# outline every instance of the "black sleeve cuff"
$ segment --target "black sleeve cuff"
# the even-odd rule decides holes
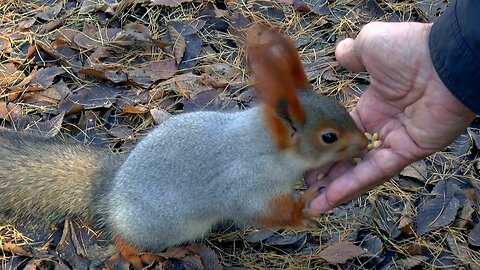
[[[437,21],[433,25],[430,33],[429,42],[429,47],[432,61],[438,75],[442,81],[452,93],[456,97],[465,105],[477,114],[480,114],[480,0],[460,0],[458,1],[452,1],[450,5]]]

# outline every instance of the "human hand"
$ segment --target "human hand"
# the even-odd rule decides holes
[[[432,64],[429,52],[428,41],[431,24],[411,23],[370,23],[363,28],[356,39],[346,39],[339,43],[336,49],[336,58],[341,65],[354,72],[368,71],[370,75],[370,84],[359,100],[351,115],[361,129],[372,134],[378,132],[383,144],[378,148],[370,151],[362,157],[362,162],[355,166],[352,162],[343,161],[330,168],[323,180],[316,182],[318,171],[309,172],[305,177],[307,184],[326,187],[322,193],[309,204],[311,208],[325,212],[342,203],[362,195],[370,189],[384,182],[411,163],[444,148],[460,135],[476,116],[453,96],[439,78]]]

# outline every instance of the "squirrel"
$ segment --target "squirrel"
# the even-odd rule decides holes
[[[293,41],[279,31],[263,24],[255,24],[248,29],[246,34],[247,58],[255,79],[254,85],[261,101],[258,106],[237,112],[216,112],[206,111],[186,113],[173,116],[153,129],[126,155],[113,154],[109,149],[99,149],[72,142],[43,139],[38,136],[4,130],[0,132],[0,213],[17,222],[27,221],[37,225],[46,226],[59,223],[68,218],[82,218],[106,230],[119,249],[120,254],[137,268],[141,268],[146,259],[141,255],[161,252],[166,248],[201,239],[217,224],[230,220],[240,225],[257,225],[280,228],[307,226],[310,219],[318,215],[308,208],[310,200],[319,194],[320,189],[311,188],[297,196],[293,187],[306,171],[328,163],[355,157],[367,147],[367,139],[346,110],[338,101],[314,92],[306,75]]]

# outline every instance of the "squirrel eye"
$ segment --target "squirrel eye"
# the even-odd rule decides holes
[[[326,132],[321,135],[322,142],[323,141],[325,143],[330,144],[334,143],[338,139],[336,134],[332,132]]]

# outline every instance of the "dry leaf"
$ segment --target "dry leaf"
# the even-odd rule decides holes
[[[0,37],[0,51],[2,51],[4,53],[10,53],[12,52],[12,48],[11,43],[9,38],[5,36],[1,36],[3,37]]]
[[[245,241],[254,243],[258,243],[265,240],[270,237],[274,235],[275,231],[270,229],[265,229],[261,230],[255,230],[254,232],[250,233],[244,237],[243,238]]]
[[[125,126],[116,126],[114,127],[109,129],[108,132],[111,135],[116,138],[127,139],[132,139],[134,136],[133,130]]]
[[[475,211],[475,209],[474,209],[471,201],[467,197],[465,204],[464,204],[459,216],[455,221],[454,224],[455,227],[461,228],[465,228],[468,223],[471,222],[472,222],[472,215]]]
[[[48,67],[46,68],[42,68],[37,71],[36,76],[32,79],[31,84],[33,86],[40,86],[44,89],[46,89],[52,85],[53,83],[54,78],[59,75],[64,73],[66,71],[61,67]]]
[[[169,34],[170,34],[170,38],[173,44],[173,53],[177,64],[179,64],[181,61],[186,49],[185,39],[174,27],[170,26],[168,26]]]
[[[473,229],[472,229],[468,235],[468,240],[469,244],[473,245],[474,246],[480,246],[480,223],[477,223]]]
[[[294,0],[293,3],[294,7],[297,11],[310,12],[316,13],[318,15],[323,16],[321,15],[326,15],[330,13],[330,10],[329,5],[327,0]]]
[[[148,108],[145,107],[140,105],[132,106],[127,104],[123,107],[123,111],[124,113],[139,114],[143,114],[148,112],[149,111]]]
[[[210,248],[203,244],[199,244],[201,245],[194,245],[189,247],[189,249],[198,254],[200,257],[202,265],[205,269],[214,270],[219,270],[223,269],[223,268],[215,252]]]
[[[458,199],[454,197],[448,197],[444,198],[436,198],[428,200],[425,203],[419,210],[416,219],[416,231],[418,235],[422,235],[434,229],[440,228],[453,222],[460,206],[460,203]]]
[[[412,163],[401,171],[400,174],[402,176],[414,178],[423,182],[427,181],[427,166],[424,160],[423,160]]]
[[[407,258],[401,259],[396,261],[396,266],[397,264],[400,268],[401,269],[408,270],[413,268],[417,266],[419,266],[423,263],[427,262],[429,258],[425,256],[419,255],[416,255],[412,256],[408,256]]]
[[[202,48],[202,41],[197,34],[198,30],[196,27],[198,27],[205,21],[200,20],[196,21],[173,21],[169,22],[168,27],[174,28],[184,39],[185,49],[182,56],[180,66],[179,64],[179,69],[188,69],[194,67],[198,58],[198,56]]]
[[[150,4],[154,6],[157,5],[165,6],[170,7],[177,7],[181,5],[182,3],[191,2],[194,0],[151,0],[150,3]]]
[[[279,246],[290,245],[294,244],[297,246],[301,246],[306,243],[307,235],[304,233],[291,233],[293,234],[279,235],[274,235],[266,239],[265,244],[273,246]]]
[[[12,63],[2,63],[4,64],[0,64],[0,86],[7,86],[16,84],[23,80],[25,77],[24,73],[16,68],[16,65]]]
[[[177,67],[174,58],[170,58],[162,60],[155,62],[151,62],[138,67],[127,70],[128,80],[146,88],[150,87],[152,83],[157,81],[171,78],[177,71]]]
[[[412,227],[413,221],[414,221],[415,211],[413,210],[413,206],[411,202],[412,201],[407,200],[406,202],[405,200],[405,206],[401,214],[400,221],[399,219],[398,229],[403,232],[409,234],[414,234]]]
[[[61,124],[62,124],[65,114],[66,113],[62,112],[60,114],[48,120],[41,122],[35,123],[35,130],[39,131],[45,138],[52,138],[56,136],[59,132],[61,128]]]
[[[329,263],[334,264],[344,264],[349,260],[357,257],[362,255],[369,254],[367,250],[355,245],[348,242],[338,242],[322,250],[319,254],[320,257],[325,260]]]
[[[457,241],[454,236],[450,233],[447,233],[447,244],[450,249],[455,256],[456,257],[457,257],[460,262],[467,262],[472,261],[473,258],[470,258],[470,254],[472,253],[472,250],[464,243]]]
[[[150,114],[151,114],[155,122],[155,123],[160,124],[171,117],[171,114],[164,110],[160,108],[156,109],[155,108],[150,110]]]
[[[8,111],[6,102],[0,102],[0,119],[7,120],[9,120],[9,109]]]
[[[14,243],[11,242],[1,243],[0,248],[3,250],[1,251],[5,251],[13,253],[17,255],[29,257],[33,257],[31,253],[26,251],[21,247]]]
[[[49,21],[55,19],[63,7],[63,1],[59,1],[58,3],[53,6],[49,7],[44,11],[38,14],[37,17],[44,20]]]
[[[158,255],[163,257],[166,259],[171,259],[169,258],[177,259],[181,259],[191,253],[190,249],[187,247],[171,247],[167,249],[167,251],[158,254]]]

